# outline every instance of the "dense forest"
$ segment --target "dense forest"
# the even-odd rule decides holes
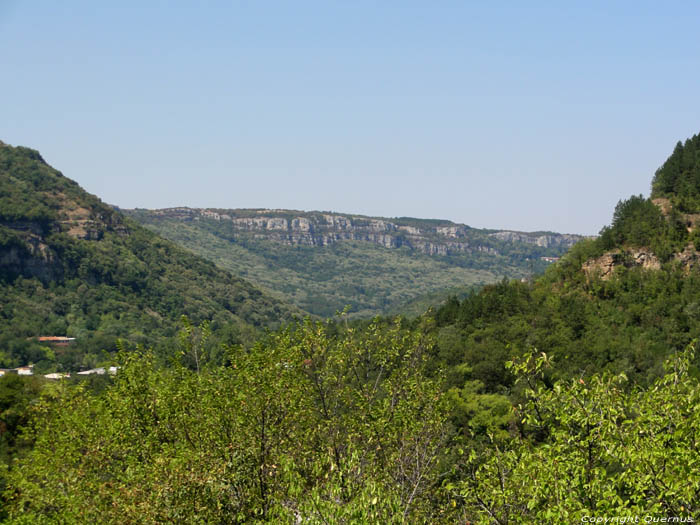
[[[672,154],[662,167],[656,172],[652,184],[652,198],[669,198],[674,205],[682,212],[693,213],[700,211],[700,135],[694,135],[683,143],[679,141]]]
[[[421,316],[354,320],[343,314],[328,320],[296,320],[257,336],[253,344],[217,335],[224,325],[204,315],[180,321],[179,330],[161,347],[124,340],[108,361],[119,367],[117,375],[55,381],[12,375],[0,376],[2,519],[8,523],[420,523],[549,524],[590,522],[595,518],[689,522],[700,519],[700,412],[700,361],[695,347],[700,333],[700,279],[693,210],[681,201],[692,198],[695,171],[682,162],[686,143],[656,173],[653,192],[663,177],[675,178],[673,192],[621,200],[599,238],[581,241],[539,278],[506,280],[452,298]]]

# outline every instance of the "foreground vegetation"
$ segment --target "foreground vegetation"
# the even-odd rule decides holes
[[[31,422],[23,438],[34,446],[9,468],[4,496],[7,523],[239,523],[256,521],[272,523],[555,523],[595,515],[698,516],[699,489],[697,437],[699,429],[700,384],[689,372],[693,358],[692,347],[669,360],[665,374],[646,389],[627,384],[626,376],[605,374],[548,382],[549,358],[533,351],[507,364],[516,386],[511,393],[521,401],[513,407],[491,395],[447,390],[428,365],[434,348],[428,327],[375,322],[361,330],[307,321],[267,338],[250,349],[228,348],[228,366],[209,366],[204,359],[207,335],[191,328],[182,332],[182,354],[170,367],[160,367],[150,352],[126,352],[120,355],[122,370],[102,392],[65,382],[45,389],[31,408]]]

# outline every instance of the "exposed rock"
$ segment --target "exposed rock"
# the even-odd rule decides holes
[[[700,214],[684,214],[683,217],[686,227],[687,231],[690,232],[694,231],[700,223]]]
[[[10,275],[22,275],[26,277],[36,277],[44,283],[59,278],[62,274],[62,267],[56,260],[55,255],[39,235],[29,233],[22,236],[21,242],[14,246],[8,246],[0,251],[0,270]]]
[[[422,231],[418,228],[410,226],[406,226],[400,225],[397,230],[405,232],[411,235],[420,235]]]
[[[664,216],[668,216],[672,209],[671,201],[667,198],[656,198],[652,199],[652,203],[659,207],[661,211]]]
[[[271,218],[268,222],[266,226],[268,230],[284,230],[288,229],[288,221],[283,218]]]
[[[509,231],[497,232],[483,232],[462,224],[456,224],[446,221],[436,224],[426,221],[426,227],[395,223],[386,219],[358,216],[345,216],[333,213],[301,212],[290,210],[240,210],[194,209],[180,207],[153,211],[156,216],[166,216],[186,221],[197,220],[212,220],[229,223],[243,234],[252,234],[255,239],[271,239],[287,245],[316,246],[328,246],[340,241],[366,241],[389,248],[403,247],[432,255],[443,255],[478,252],[499,255],[499,243],[525,243],[546,248],[568,248],[583,238],[582,236],[544,233],[533,234]]]
[[[687,271],[700,266],[700,252],[697,251],[693,243],[689,243],[682,252],[675,254],[674,260],[679,262],[683,267]]]
[[[294,231],[305,232],[309,232],[313,231],[312,225],[308,219],[302,217],[298,217],[291,221],[291,229]]]
[[[204,217],[216,220],[220,220],[221,218],[220,214],[217,213],[209,210],[202,210],[201,212],[201,216]]]
[[[585,262],[582,268],[585,273],[590,277],[597,275],[603,280],[607,280],[613,275],[615,268],[620,266],[629,267],[639,266],[647,270],[660,270],[661,264],[657,256],[647,249],[642,248],[622,251],[623,250],[617,250],[603,254],[599,257]]]
[[[628,266],[640,266],[645,269],[650,270],[658,270],[661,268],[661,264],[657,256],[648,250],[641,249],[639,250],[633,250],[629,252],[629,261],[624,262]]]
[[[588,277],[598,276],[605,280],[609,279],[612,275],[616,266],[622,265],[621,264],[622,255],[618,252],[610,252],[594,259],[589,260],[584,263],[582,268]]]
[[[567,234],[531,234],[509,231],[502,231],[500,232],[492,233],[491,236],[500,240],[511,242],[521,242],[547,248],[554,246],[564,246],[569,247],[581,240],[582,236]]]
[[[438,234],[453,238],[466,236],[467,231],[465,226],[448,226],[446,227],[439,227],[436,229]]]
[[[684,223],[688,232],[694,231],[700,223],[700,214],[694,213],[696,214],[679,214]],[[657,206],[665,217],[668,217],[673,209],[670,199],[666,198],[654,198],[651,202]]]
[[[323,216],[327,224],[335,229],[340,230],[352,230],[352,222],[347,218],[343,216],[336,215],[324,214]]]
[[[13,234],[12,243],[0,248],[0,272],[13,276],[35,277],[44,282],[59,280],[63,275],[64,269],[57,255],[49,246],[48,235],[61,232],[76,239],[94,241],[101,240],[108,231],[120,235],[128,235],[128,230],[123,221],[121,215],[106,207],[89,209],[80,205],[59,192],[50,192],[45,194],[52,202],[57,202],[60,206],[55,220],[45,221],[17,220],[18,221],[0,220],[0,226]]]

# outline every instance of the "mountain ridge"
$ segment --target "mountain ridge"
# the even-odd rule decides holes
[[[442,297],[451,290],[477,287],[506,278],[527,278],[542,271],[583,236],[538,232],[534,233],[479,229],[445,220],[408,218],[387,218],[325,212],[272,209],[234,209],[177,207],[158,210],[122,210],[128,215],[159,234],[235,273],[249,279],[287,302],[313,314],[327,317],[350,306],[349,315],[353,317],[370,317],[395,313],[405,304],[424,304],[419,300],[421,296]]]
[[[228,222],[241,233],[251,232],[265,234],[276,241],[291,245],[324,246],[345,240],[367,241],[389,248],[405,247],[430,255],[444,255],[482,251],[498,254],[497,245],[490,241],[519,242],[545,248],[555,246],[568,248],[586,236],[574,234],[564,234],[548,231],[527,232],[514,230],[488,229],[475,228],[448,220],[401,217],[391,218],[342,213],[280,209],[252,208],[194,208],[181,206],[152,210],[138,208],[124,211],[131,214],[149,213],[158,216],[187,221],[194,220],[211,220]],[[474,242],[475,237],[482,242]]]

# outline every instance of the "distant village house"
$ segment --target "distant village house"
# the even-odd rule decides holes
[[[110,366],[107,370],[103,367],[83,371],[76,373],[79,375],[94,375],[92,374],[100,375],[104,375],[106,372],[112,375],[116,374],[119,367],[114,366]]]
[[[69,378],[71,374],[67,373],[61,373],[55,372],[57,373],[53,373],[45,374],[44,377],[48,379],[56,379]]]

